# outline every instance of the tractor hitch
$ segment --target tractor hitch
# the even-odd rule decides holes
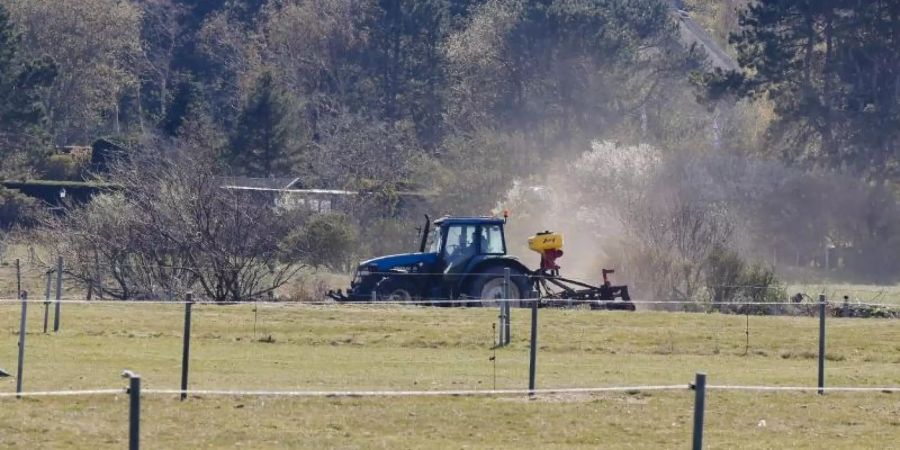
[[[336,290],[338,291],[331,290],[327,291],[326,296],[338,302],[347,301],[351,299],[345,295],[341,289]]]

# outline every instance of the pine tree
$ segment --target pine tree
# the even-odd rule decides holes
[[[46,113],[41,97],[42,90],[51,84],[56,74],[56,69],[52,61],[45,59],[30,61],[22,61],[19,55],[20,37],[16,32],[7,10],[0,4],[0,98],[5,99],[0,105],[0,162],[3,171],[20,171],[26,169],[23,164],[33,166],[48,144],[49,140],[46,129]]]
[[[807,0],[788,2],[777,0],[761,0],[751,4],[740,16],[742,31],[731,38],[739,53],[739,61],[744,70],[743,74],[730,74],[711,84],[714,89],[735,92],[743,96],[767,95],[773,102],[778,116],[771,129],[772,144],[781,145],[788,158],[833,167],[849,167],[877,178],[890,178],[900,174],[897,146],[900,135],[900,86],[897,82],[900,63],[900,48],[897,44],[897,30],[900,25],[900,11],[895,0]]]
[[[446,81],[444,58],[441,52],[441,46],[449,34],[464,22],[470,11],[481,0],[377,0],[378,12],[371,24],[372,46],[363,60],[369,75],[379,88],[375,106],[381,118],[393,122],[408,120],[415,123],[418,137],[428,147],[435,145],[440,139],[443,131],[441,122],[445,107],[442,94]]]
[[[166,111],[159,125],[160,130],[170,136],[175,136],[179,134],[181,128],[189,113],[193,108],[202,103],[201,96],[201,91],[202,87],[197,83],[187,81],[180,83],[173,98]]]
[[[296,127],[299,122],[294,120],[286,93],[277,85],[271,73],[265,72],[257,80],[239,116],[237,125],[231,141],[231,165],[237,172],[252,176],[270,177],[289,174],[296,162],[299,151],[296,140]]]

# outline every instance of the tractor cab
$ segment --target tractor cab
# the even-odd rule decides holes
[[[428,251],[437,254],[435,269],[445,274],[461,274],[475,262],[479,262],[487,259],[506,256],[506,249],[503,219],[487,217],[443,217],[434,222],[435,229],[430,237],[430,245]]]

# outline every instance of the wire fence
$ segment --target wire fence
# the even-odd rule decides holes
[[[533,396],[567,394],[632,393],[655,391],[669,391],[692,390],[694,386],[688,383],[681,384],[620,386],[581,387],[577,388],[507,389],[463,390],[417,390],[413,391],[391,390],[354,390],[332,391],[288,390],[249,390],[233,389],[227,390],[191,389],[187,390],[171,389],[142,389],[141,394],[147,396],[178,396],[183,395],[196,396],[255,397],[457,397],[480,397]],[[892,393],[900,392],[900,386],[842,386],[821,388],[814,386],[715,385],[706,385],[705,389],[723,391],[784,392],[811,392]],[[128,394],[128,387],[105,389],[81,390],[37,391],[16,393],[0,392],[0,398],[23,397],[76,397],[118,395]]]
[[[242,301],[174,300],[128,300],[90,299],[79,297],[65,297],[59,300],[49,300],[33,299],[23,301],[29,304],[42,304],[49,303],[126,306],[147,305],[182,305],[186,304],[227,306],[232,305],[251,305],[275,307],[306,306],[365,305],[376,306],[429,306],[446,305],[475,306],[488,305],[493,306],[503,303],[510,303],[527,305],[534,303],[550,305],[557,304],[586,305],[622,302],[618,300],[597,300],[570,298],[555,298],[551,299],[541,298],[502,298],[480,299],[475,298],[392,300],[387,299],[371,300],[352,300],[292,301],[248,300]],[[649,300],[632,299],[627,302],[640,305],[699,306],[815,306],[819,302],[809,301],[804,302],[750,301],[737,300],[733,301],[673,300]],[[900,304],[855,302],[849,306],[864,306],[891,309],[900,309]],[[0,299],[0,304],[22,304],[23,300],[10,297]],[[828,304],[837,307],[843,306],[842,302],[829,302]]]
[[[141,389],[141,375],[130,373],[129,387],[119,389],[23,392],[16,394],[18,398],[31,397],[62,397],[111,395],[117,397],[124,394],[130,398],[128,409],[128,445],[130,450],[138,450],[141,445],[142,410],[141,397],[179,395],[183,401],[187,396],[200,397],[312,398],[373,398],[386,399],[390,398],[467,397],[500,397],[527,396],[532,400],[544,395],[593,395],[607,393],[620,393],[633,394],[657,391],[694,391],[693,413],[692,450],[702,450],[704,440],[707,391],[796,392],[817,391],[820,395],[829,392],[839,392],[859,394],[900,392],[900,387],[839,387],[769,386],[707,385],[705,373],[697,373],[694,383],[684,384],[620,386],[577,388],[467,390],[365,391],[232,390]],[[0,393],[0,399],[13,396],[7,393]],[[765,420],[760,420],[757,427],[765,427]]]
[[[316,304],[264,302],[223,305],[205,302],[131,302],[84,300],[67,304],[58,334],[43,327],[45,314],[53,315],[52,308],[31,308],[27,315],[29,361],[39,362],[31,379],[52,390],[52,381],[66,379],[51,372],[55,362],[70,364],[85,380],[102,379],[97,373],[114,369],[115,360],[97,356],[98,351],[122,355],[123,366],[140,360],[125,350],[136,344],[166,364],[177,366],[183,351],[187,307],[192,306],[191,360],[200,364],[190,372],[201,388],[218,389],[250,379],[261,386],[270,375],[286,388],[324,386],[333,391],[343,382],[365,388],[431,386],[448,389],[459,385],[480,389],[491,387],[511,388],[526,380],[530,333],[530,308],[511,310],[511,339],[501,340],[503,308],[491,307],[441,309],[409,307],[405,304]],[[628,313],[588,314],[577,310],[553,309],[541,313],[537,354],[554,380],[588,386],[616,378],[652,381],[647,377],[675,369],[684,373],[705,360],[754,356],[766,358],[749,366],[746,373],[727,381],[748,382],[757,374],[761,380],[789,384],[792,379],[780,372],[813,371],[819,351],[814,320],[789,321],[729,315],[636,315]],[[895,361],[900,328],[889,321],[870,321],[864,325],[834,320],[827,354],[828,369],[841,383],[863,375],[866,365],[881,369]],[[21,324],[19,314],[1,314],[0,341],[10,345],[0,355],[0,367],[11,365]],[[81,352],[86,345],[92,349],[83,365],[69,360],[67,351]],[[390,373],[383,379],[371,377],[367,363],[374,364]],[[159,378],[169,383],[179,380],[177,369]],[[18,309],[22,303],[6,301],[0,307]],[[87,389],[102,386],[87,380],[81,386]],[[334,368],[343,375],[328,375],[329,368]],[[674,365],[666,358],[681,355]]]

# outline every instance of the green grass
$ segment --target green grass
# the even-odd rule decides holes
[[[525,398],[254,398],[201,396],[182,403],[173,396],[154,396],[144,399],[143,435],[147,448],[280,448],[367,447],[384,448],[585,447],[684,448],[690,440],[693,393],[652,391],[596,395],[547,395],[530,401]],[[254,321],[253,305],[217,306],[197,305],[193,317],[191,387],[195,389],[300,389],[323,390],[394,389],[491,389],[494,385],[492,324],[498,312],[494,309],[281,306],[260,308]],[[698,370],[707,372],[710,384],[814,385],[816,381],[816,318],[750,317],[750,346],[746,349],[746,317],[712,314],[640,313],[540,310],[538,388],[655,384],[688,384]],[[41,335],[42,307],[32,304],[29,313],[25,390],[110,388],[126,385],[119,375],[126,368],[142,374],[144,388],[178,388],[183,310],[181,305],[63,305],[61,334]],[[859,394],[765,393],[710,391],[706,443],[716,448],[744,447],[767,448],[803,447],[876,448],[892,445],[900,434],[900,397],[896,394],[872,393]],[[0,399],[0,448],[122,448],[127,436],[127,398],[119,397]],[[827,385],[877,386],[900,385],[900,324],[890,320],[828,319]],[[528,311],[513,309],[513,345],[496,351],[496,388],[525,388],[528,374]],[[0,367],[14,371],[19,306],[0,305]],[[0,379],[1,391],[14,391],[15,380]]]

